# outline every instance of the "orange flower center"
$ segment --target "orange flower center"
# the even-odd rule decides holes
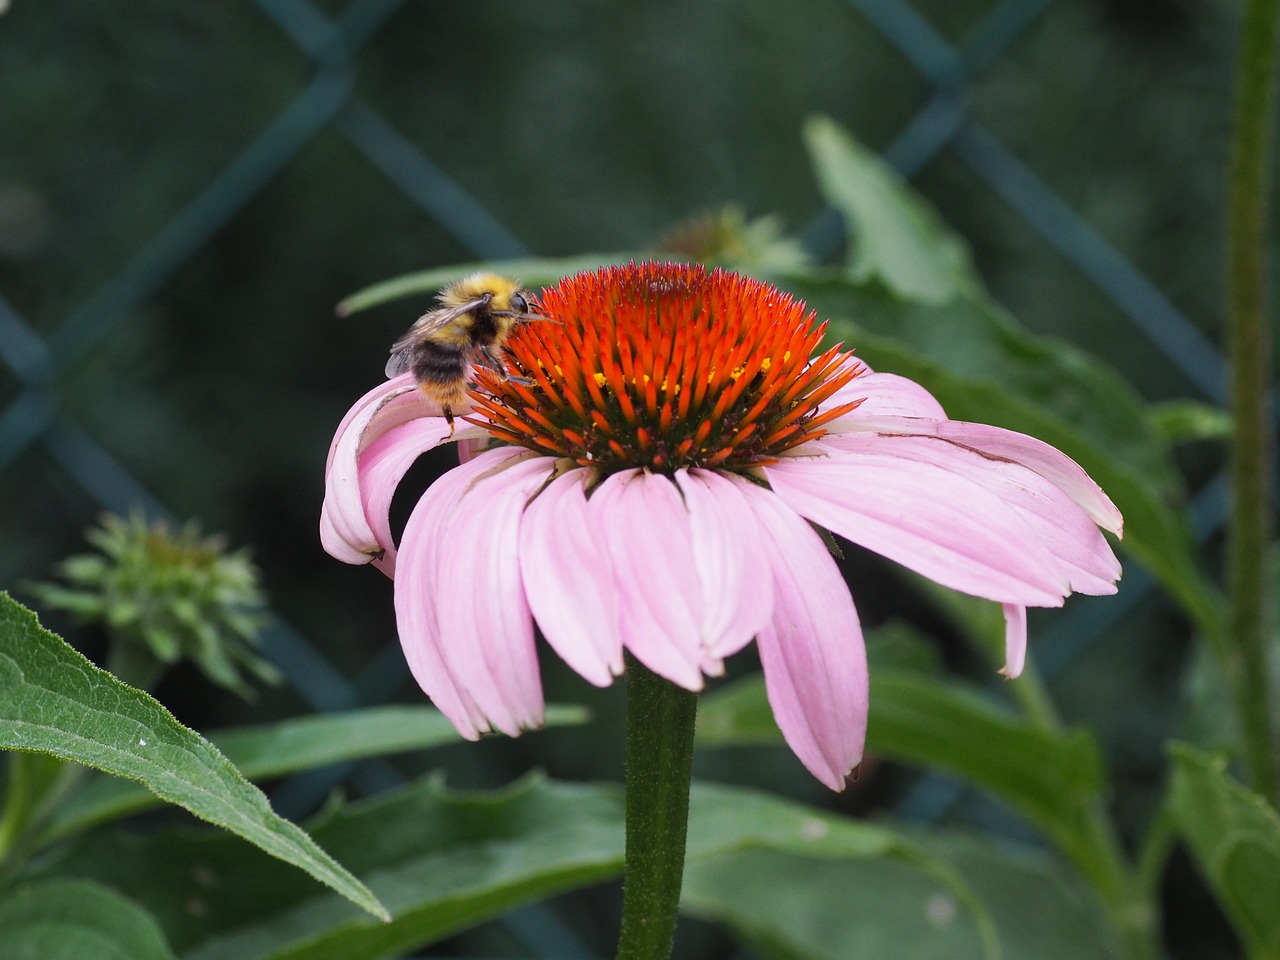
[[[486,369],[477,369],[472,397],[490,432],[503,440],[610,472],[640,465],[667,473],[682,467],[746,468],[771,462],[786,450],[824,433],[822,426],[856,406],[849,403],[819,412],[819,406],[856,375],[858,368],[838,346],[813,357],[826,329],[801,302],[759,281],[717,269],[708,273],[702,266],[645,263],[575,275],[542,292],[538,310],[553,321],[522,324],[504,343],[516,378],[504,380]]]

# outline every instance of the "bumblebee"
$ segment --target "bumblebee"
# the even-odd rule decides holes
[[[476,273],[448,285],[437,295],[439,306],[420,317],[392,346],[385,370],[388,378],[412,371],[423,395],[439,404],[452,433],[454,421],[453,406],[463,404],[467,387],[474,384],[467,377],[471,366],[483,366],[505,379],[513,379],[504,362],[502,343],[519,324],[548,319],[530,311],[531,293],[514,280],[491,273]]]

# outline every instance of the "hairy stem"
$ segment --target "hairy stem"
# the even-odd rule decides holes
[[[1277,800],[1277,773],[1268,662],[1270,626],[1269,550],[1273,529],[1271,499],[1271,427],[1268,397],[1271,375],[1271,331],[1267,314],[1266,233],[1269,209],[1272,121],[1274,110],[1277,25],[1280,0],[1247,0],[1241,29],[1229,171],[1227,217],[1228,296],[1227,345],[1232,377],[1230,403],[1235,429],[1231,460],[1232,511],[1229,529],[1229,572],[1230,610],[1227,641],[1227,671],[1232,680],[1248,770],[1253,787],[1275,804]]]
[[[626,844],[622,922],[617,960],[667,960],[671,952],[681,887],[686,843],[696,695],[656,675],[629,656],[627,670],[626,791]]]

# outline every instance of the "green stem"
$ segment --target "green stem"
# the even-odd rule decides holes
[[[618,960],[666,960],[671,954],[684,865],[697,695],[659,677],[629,656],[627,666],[626,783],[626,845],[621,933],[617,954]]]
[[[1091,806],[1077,832],[1077,841],[1082,851],[1080,867],[1091,879],[1103,900],[1112,925],[1119,931],[1129,960],[1156,960],[1159,956],[1157,898],[1144,888],[1125,856],[1113,822],[1099,800]]]
[[[36,834],[55,806],[64,798],[83,768],[44,753],[20,751],[8,753],[4,810],[0,817],[0,864],[21,859],[29,850]]]
[[[1059,731],[1064,725],[1043,681],[1029,659],[1023,672],[1016,680],[1007,683],[1007,689],[1032,724],[1039,729]]]
[[[29,820],[34,803],[30,771],[31,758],[26,752],[13,752],[8,755],[5,804],[3,814],[0,818],[0,861],[4,860]]]
[[[1155,960],[1159,956],[1158,927],[1158,888],[1143,878],[1141,866],[1135,868],[1127,858],[1113,821],[1100,798],[1083,810],[1078,821],[1061,824],[1061,830],[1051,833],[1059,846],[1097,889],[1105,904],[1111,923],[1120,934],[1129,960]],[[1062,731],[1063,724],[1049,694],[1032,663],[1028,662],[1023,674],[1007,686],[1027,719],[1042,730]]]
[[[1138,864],[1138,881],[1143,892],[1153,902],[1158,898],[1161,879],[1166,865],[1178,839],[1178,824],[1171,805],[1166,800],[1147,830],[1139,849]]]
[[[1232,511],[1229,529],[1229,584],[1231,604],[1227,642],[1227,671],[1232,680],[1249,774],[1253,787],[1275,804],[1277,800],[1277,775],[1268,664],[1269,621],[1268,554],[1273,529],[1270,482],[1271,429],[1268,390],[1270,384],[1271,334],[1267,313],[1266,236],[1269,206],[1272,126],[1274,108],[1277,28],[1280,0],[1247,0],[1241,30],[1229,172],[1227,226],[1228,292],[1227,345],[1232,376],[1230,404],[1235,426],[1231,463]]]

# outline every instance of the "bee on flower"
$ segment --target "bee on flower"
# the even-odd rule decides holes
[[[465,737],[496,729],[512,735],[542,723],[544,706],[535,647],[535,624],[551,648],[586,680],[602,687],[624,672],[624,650],[650,670],[692,692],[723,672],[724,660],[755,640],[775,720],[803,765],[836,791],[861,761],[868,708],[867,660],[854,601],[815,525],[883,555],[945,586],[1001,603],[1006,621],[1006,674],[1017,676],[1025,659],[1027,606],[1060,606],[1069,593],[1112,594],[1121,569],[1099,527],[1120,536],[1123,521],[1114,504],[1074,461],[1042,441],[1001,428],[951,420],[925,388],[900,376],[873,371],[838,346],[818,352],[825,328],[801,302],[758,280],[696,266],[645,263],[577,274],[541,292],[538,312],[555,323],[519,323],[502,342],[514,376],[479,364],[463,409],[446,410],[419,391],[412,373],[396,376],[361,397],[340,425],[329,453],[320,533],[327,552],[348,563],[374,563],[392,578],[400,642],[416,680]],[[450,439],[483,449],[427,488],[395,543],[387,516],[395,487],[420,454]]]
[[[440,292],[437,307],[424,314],[392,346],[385,370],[389,378],[412,371],[424,396],[439,405],[446,422],[453,424],[453,406],[464,404],[470,368],[479,364],[505,380],[507,373],[503,357],[503,342],[519,324],[547,319],[530,311],[531,293],[522,289],[517,281],[494,274],[481,272],[458,280]]]

